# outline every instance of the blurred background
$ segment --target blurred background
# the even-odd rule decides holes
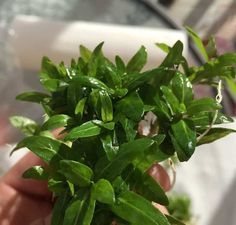
[[[101,25],[100,35],[106,29],[103,25],[115,24],[125,26],[131,30],[134,26],[138,31],[137,40],[148,39],[143,28],[152,30],[147,31],[161,31],[170,32],[170,36],[164,36],[166,41],[172,43],[175,33],[171,33],[170,28],[182,37],[187,45],[188,41],[180,33],[186,35],[182,28],[186,25],[192,27],[206,42],[211,35],[215,35],[219,54],[228,51],[235,52],[236,48],[236,0],[230,0],[110,0],[0,0],[0,145],[2,149],[2,156],[0,153],[0,174],[7,170],[19,157],[9,161],[9,148],[6,144],[15,142],[21,138],[20,133],[10,125],[8,117],[12,115],[22,115],[42,122],[42,113],[38,105],[31,104],[15,101],[15,96],[21,92],[40,89],[37,75],[39,71],[38,68],[29,66],[31,58],[41,53],[42,48],[51,48],[44,54],[48,55],[56,49],[55,43],[66,43],[66,48],[62,45],[60,51],[66,53],[70,47],[66,39],[68,34],[68,39],[78,37],[64,32],[63,38],[54,33],[54,29],[64,27],[70,31],[71,25],[76,21],[95,22]],[[235,196],[236,184],[235,174],[236,170],[234,157],[223,160],[224,156],[222,149],[232,151],[234,137],[214,144],[203,155],[203,150],[193,158],[190,167],[184,165],[179,171],[180,176],[177,180],[177,190],[187,192],[193,200],[193,209],[198,225],[235,225],[236,206],[234,199],[230,196]],[[223,93],[223,100],[224,111],[232,115],[236,114],[235,97],[226,89]],[[185,50],[191,63],[202,64],[202,59],[189,40],[189,46]],[[196,87],[197,95],[202,96],[215,96],[215,90],[203,87]],[[48,30],[43,30],[43,34],[33,26],[35,21],[48,26]],[[95,34],[87,37],[86,43],[97,38]],[[28,58],[28,62],[21,63],[21,57],[25,54]],[[76,55],[79,43],[73,42],[72,44]],[[32,25],[32,33],[29,28],[24,34],[24,25]],[[26,17],[17,17],[21,15],[36,16],[41,18],[30,17],[28,24]],[[50,39],[50,35],[55,37],[49,47],[46,37]],[[231,149],[226,147],[226,143],[231,143]],[[223,159],[222,163],[216,164],[219,159]],[[190,178],[189,183],[183,181]],[[121,51],[127,51],[126,47]],[[126,32],[128,42],[129,36]],[[120,36],[115,38],[119,40]],[[37,65],[40,66],[40,60]],[[27,53],[31,52],[32,56]],[[212,192],[211,196],[208,191]]]

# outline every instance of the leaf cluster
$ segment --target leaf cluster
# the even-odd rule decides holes
[[[70,67],[63,64],[55,64],[47,57],[42,58],[42,69],[40,75],[40,81],[47,93],[27,92],[16,96],[18,100],[33,102],[41,105],[45,111],[46,119],[42,126],[27,118],[14,116],[10,121],[28,136],[20,141],[14,150],[26,147],[46,162],[48,166],[36,166],[29,169],[22,175],[26,178],[47,180],[49,189],[57,197],[53,212],[52,225],[105,225],[110,224],[114,221],[121,225],[136,224],[158,225],[183,224],[170,216],[164,215],[152,205],[151,200],[163,205],[168,205],[168,199],[160,184],[149,175],[147,171],[153,163],[162,161],[176,154],[180,161],[188,161],[198,145],[211,142],[234,131],[221,128],[211,128],[212,124],[220,124],[226,122],[232,122],[232,118],[219,112],[221,105],[217,100],[210,98],[195,99],[192,85],[196,83],[214,84],[220,78],[234,79],[235,73],[235,65],[236,55],[230,53],[214,58],[208,57],[204,65],[197,67],[190,67],[182,54],[183,44],[178,40],[172,47],[162,44],[156,44],[162,49],[167,52],[167,56],[159,67],[146,71],[141,71],[147,62],[147,52],[143,45],[127,64],[117,55],[114,63],[104,56],[102,50],[103,42],[92,51],[80,45],[80,57],[76,60],[72,58]],[[146,112],[152,112],[156,118],[154,122],[149,122],[149,130],[148,135],[144,136],[139,122],[145,119]],[[47,132],[60,127],[63,138],[57,140]],[[210,129],[201,140],[197,139],[203,132]]]

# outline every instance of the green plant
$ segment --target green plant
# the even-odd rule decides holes
[[[206,50],[198,36],[191,29],[187,28],[206,60],[205,65],[190,67],[182,54],[183,44],[178,40],[172,48],[162,43],[156,44],[168,54],[161,65],[154,69],[141,72],[147,60],[146,48],[142,46],[126,65],[118,55],[113,63],[102,54],[102,43],[97,46],[93,52],[80,45],[80,57],[76,60],[72,59],[70,68],[61,63],[57,66],[45,56],[42,61],[42,70],[40,74],[40,82],[48,93],[28,92],[18,95],[17,100],[39,103],[44,109],[46,116],[45,121],[41,126],[28,118],[15,116],[11,118],[12,123],[23,131],[28,136],[18,143],[14,150],[26,147],[48,164],[48,166],[36,166],[29,169],[23,174],[24,178],[47,180],[49,189],[55,196],[55,203],[52,219],[52,225],[105,225],[110,224],[114,221],[121,225],[129,224],[138,225],[158,225],[183,224],[172,217],[163,214],[151,204],[151,200],[163,205],[168,205],[168,198],[158,182],[148,175],[147,171],[153,163],[163,161],[177,154],[179,161],[187,161],[193,154],[197,146],[214,141],[234,131],[235,130],[216,127],[212,125],[233,122],[232,118],[220,112],[221,86],[218,87],[218,95],[216,99],[208,98],[194,99],[194,95],[192,85],[197,84],[215,85],[222,80],[226,79],[231,81],[235,78],[236,53],[227,53],[221,56],[211,55],[215,50],[215,46],[210,43]],[[156,115],[156,121],[151,126],[151,132],[145,137],[138,132],[139,123],[149,111]],[[49,131],[57,128],[63,128],[62,133],[64,137],[59,140],[53,138]]]

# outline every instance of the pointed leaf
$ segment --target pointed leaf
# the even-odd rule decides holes
[[[59,115],[55,115],[51,117],[42,125],[41,130],[51,130],[57,128],[59,128],[67,126],[69,120],[71,120],[71,117],[67,115],[61,114],[57,114]]]
[[[160,48],[160,49],[166,53],[168,53],[169,52],[171,47],[164,43],[156,43],[155,45]]]
[[[68,204],[67,209],[66,207],[65,213],[63,225],[78,225],[78,222],[79,216],[82,210],[84,204],[88,196],[88,194],[87,192],[83,190],[79,190],[77,194],[72,198]]]
[[[108,93],[107,92],[102,90],[103,91],[99,91],[101,103],[101,115],[102,119],[104,122],[108,122],[113,120],[113,109],[112,102],[110,98]]]
[[[72,129],[65,137],[65,141],[73,141],[79,138],[82,138],[95,136],[101,133],[102,128],[92,121],[88,121],[79,126]]]
[[[79,75],[81,76],[77,76],[73,79],[79,84],[84,87],[88,87],[96,89],[103,90],[107,91],[107,92],[112,94],[114,91],[112,89],[108,88],[106,84],[105,84],[101,81],[100,80],[93,77],[85,76]]]
[[[170,88],[169,88],[165,86],[161,86],[161,88],[160,88],[163,94],[163,99],[165,100],[166,104],[168,107],[172,115],[172,116],[176,114],[184,112],[184,111],[185,110],[181,109],[179,101]]]
[[[42,59],[41,66],[41,71],[42,73],[47,75],[47,78],[60,78],[61,76],[56,65],[47,57],[45,55]]]
[[[192,39],[198,49],[206,61],[208,60],[208,55],[201,39],[195,31],[189,27],[185,26],[187,27],[185,27],[189,35]]]
[[[115,156],[117,153],[119,149],[119,146],[117,146],[113,144],[113,140],[111,136],[112,135],[106,134],[108,135],[101,136],[101,139],[102,145],[108,159],[109,160],[111,161]]]
[[[104,43],[104,42],[101,43],[95,47],[94,51],[92,53],[90,58],[88,62],[88,75],[92,77],[95,77],[96,76],[99,60],[100,60],[102,56],[103,58],[102,51],[102,47]]]
[[[232,129],[222,128],[212,128],[207,134],[200,139],[197,143],[198,146],[204,144],[210,143],[215,141],[228,135],[228,134],[235,133],[236,131],[236,130]],[[204,132],[204,130],[200,131],[198,132]]]
[[[115,107],[118,112],[122,112],[123,113],[129,118],[134,120],[135,121],[140,121],[144,113],[144,105],[142,101],[137,92],[132,92],[132,93],[128,95],[121,100],[116,103]]]
[[[66,97],[67,102],[67,106],[70,113],[73,114],[75,110],[75,108],[78,102],[82,97],[83,95],[83,91],[81,86],[78,80],[72,80],[74,81],[70,83],[67,89],[67,99]]]
[[[80,51],[80,55],[81,57],[84,61],[85,62],[87,63],[87,61],[88,63],[91,57],[92,53],[89,49],[82,45],[79,46]]]
[[[153,198],[152,201],[153,201],[160,204],[164,205],[168,205],[169,201],[168,202],[168,198],[159,183],[158,183],[149,175],[145,173],[143,175],[143,179],[144,189],[149,196]]]
[[[79,216],[77,225],[90,225],[92,221],[95,209],[96,201],[92,195],[91,193],[86,200],[83,205],[83,207],[81,211]]]
[[[117,55],[115,58],[116,65],[118,72],[120,75],[124,75],[125,71],[126,71],[126,67],[122,59]]]
[[[163,73],[164,72],[168,71],[168,69],[161,67],[160,67],[141,73],[142,74],[137,73],[133,73],[128,75],[129,76],[124,76],[123,81],[123,87],[124,87],[130,90],[136,89],[137,87],[142,85],[148,82],[153,78],[159,76],[161,76]]]
[[[144,152],[144,150],[151,146],[154,142],[150,139],[146,138],[141,138],[121,145],[119,151],[112,161],[108,162],[102,164],[102,167],[99,168],[98,164],[97,167],[96,178],[104,178],[109,180],[109,181],[113,180],[119,175],[120,175],[124,168],[133,161],[136,157]]]
[[[209,58],[212,58],[217,57],[217,51],[215,38],[211,36],[208,41],[206,48],[206,51]]]
[[[103,179],[99,179],[98,182],[93,185],[93,187],[92,194],[94,198],[98,201],[102,203],[111,205],[112,204],[115,202],[115,195],[114,190],[111,184],[108,180]]]
[[[188,104],[189,102],[193,100],[193,94],[192,85],[191,83],[185,75],[179,72],[176,72],[176,73],[171,81],[171,88],[174,94],[178,99],[180,103]]]
[[[202,98],[200,99],[196,99],[191,102],[187,105],[186,104],[187,110],[188,115],[194,115],[201,112],[215,111],[220,109],[221,107],[222,106],[213,99],[211,98]]]
[[[138,51],[130,60],[127,65],[126,69],[128,73],[135,72],[140,72],[142,68],[143,68],[147,61],[147,54],[146,49],[143,45]]]
[[[195,149],[196,143],[196,133],[193,126],[190,122],[191,121],[180,120],[180,121],[171,125],[171,133],[169,133],[171,137],[172,144],[173,144],[175,149],[177,153],[177,155],[180,161],[186,161],[190,158],[193,153]]]
[[[174,65],[179,65],[182,61],[183,55],[182,57],[183,47],[183,43],[181,41],[177,41],[174,45],[174,46],[170,48],[168,53],[166,57],[162,63],[161,66],[164,67],[168,67],[170,68],[176,66]]]
[[[56,203],[54,204],[52,216],[51,223],[51,225],[63,225],[63,223],[65,212],[66,209],[69,201],[69,197],[66,191],[66,193],[63,194],[56,199]]]
[[[74,112],[78,119],[79,120],[81,120],[83,116],[85,104],[87,100],[87,97],[83,98],[77,103],[77,104],[75,108],[75,112]]]
[[[186,225],[181,221],[180,221],[172,216],[168,215],[165,215],[171,225]]]
[[[32,136],[24,139],[17,144],[13,151],[25,147],[27,148],[38,156],[45,161],[45,162],[55,166],[58,165],[59,161],[63,159],[67,156],[68,150],[69,147],[62,143],[61,141],[53,139],[48,137],[42,136]]]
[[[116,204],[111,206],[111,210],[117,215],[132,224],[139,225],[147,224],[148,225],[170,225],[168,221],[164,215],[148,201],[139,195],[133,192],[127,191],[122,194],[118,197],[117,202]]]
[[[88,186],[91,182],[91,179],[93,175],[93,171],[87,166],[83,164],[76,161],[70,160],[61,160],[60,163],[60,170],[59,170],[70,182],[79,186],[82,187]]]
[[[211,124],[212,123],[215,116],[216,114],[216,119],[214,123],[215,124],[229,123],[235,121],[231,117],[224,114],[220,112],[201,112],[192,116],[192,121],[194,122],[195,126],[207,126]]]
[[[46,98],[50,98],[50,96],[44,93],[36,92],[25,92],[16,96],[16,100],[26,101],[31,102],[39,103],[43,102]]]
[[[43,87],[47,90],[51,92],[55,92],[63,90],[68,86],[68,83],[64,82],[63,80],[55,79],[41,79],[40,81]]]

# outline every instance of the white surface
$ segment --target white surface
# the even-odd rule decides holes
[[[151,68],[158,65],[164,57],[165,55],[162,51],[155,46],[155,43],[162,42],[172,46],[177,40],[180,40],[187,46],[187,39],[186,34],[182,31],[166,29],[158,29],[129,26],[125,26],[109,24],[103,24],[80,21],[72,22],[71,23],[50,21],[45,20],[38,17],[28,16],[18,16],[13,22],[11,30],[9,32],[9,43],[13,53],[20,66],[22,69],[39,70],[42,56],[47,56],[56,62],[64,61],[66,64],[70,63],[71,58],[77,58],[79,53],[78,47],[81,43],[90,49],[92,49],[101,42],[104,41],[104,54],[113,61],[116,55],[120,55],[127,62],[142,45],[143,45],[147,48],[148,56],[149,54],[147,68]],[[184,50],[184,55],[187,55],[187,47]]]
[[[175,190],[189,194],[192,200],[193,207],[193,211],[197,219],[199,225],[236,225],[236,135],[235,133],[208,145],[203,145],[197,148],[195,153],[189,161],[180,165],[177,169],[177,180]],[[236,122],[226,125],[231,128],[236,129]]]

